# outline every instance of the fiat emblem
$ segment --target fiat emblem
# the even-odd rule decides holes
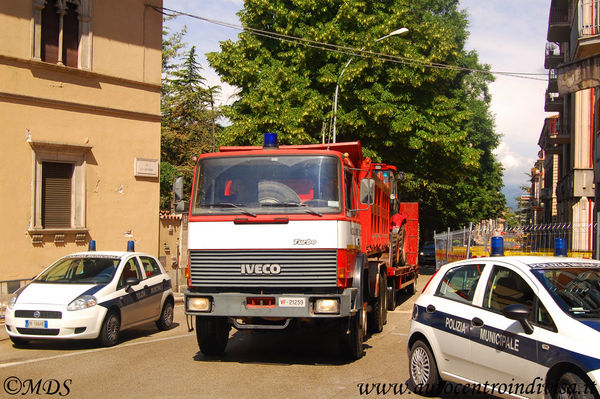
[[[35,311],[33,314],[34,318],[39,318],[40,316],[40,311]]]

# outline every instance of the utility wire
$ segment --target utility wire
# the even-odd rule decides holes
[[[506,71],[494,71],[462,67],[439,63],[434,63],[393,55],[322,42],[304,38],[243,26],[227,22],[207,18],[192,14],[163,7],[147,4],[147,6],[164,15],[173,17],[178,16],[185,16],[213,24],[254,34],[259,36],[290,43],[352,56],[377,59],[386,62],[390,62],[430,68],[490,74],[525,79],[541,81],[547,81],[547,78],[540,78],[535,76],[547,76],[543,73],[510,72]]]

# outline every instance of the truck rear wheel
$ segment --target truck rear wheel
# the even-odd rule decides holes
[[[223,353],[227,345],[230,327],[226,317],[200,316],[196,316],[196,333],[198,345],[202,353],[206,355],[219,355]]]
[[[369,313],[369,321],[368,325],[371,332],[379,333],[383,330],[384,326],[387,322],[387,295],[386,291],[387,287],[387,276],[379,274],[379,294],[377,299],[373,304],[373,309],[371,313]]]

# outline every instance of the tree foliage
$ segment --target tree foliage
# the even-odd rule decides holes
[[[180,175],[184,176],[184,182],[185,192],[189,192],[195,159],[199,155],[204,152],[213,151],[216,144],[215,131],[221,129],[216,123],[216,119],[220,115],[220,111],[214,107],[214,99],[219,90],[218,86],[207,88],[197,58],[195,46],[184,52],[185,45],[182,40],[186,30],[173,34],[163,31],[163,74],[161,104],[162,121],[161,134],[161,209],[170,209],[171,187],[174,177]],[[176,63],[183,54],[182,63]]]
[[[374,2],[359,0],[245,0],[245,6],[239,15],[243,26],[307,39],[402,57],[405,62],[385,62],[376,57],[355,56],[341,78],[337,116],[337,141],[361,140],[366,153],[374,159],[395,165],[409,177],[402,184],[402,199],[420,202],[421,230],[440,230],[498,216],[505,208],[505,199],[501,193],[502,169],[492,152],[499,141],[489,109],[490,98],[487,86],[493,79],[488,66],[481,65],[475,52],[466,52],[464,45],[468,34],[466,14],[458,9],[458,0],[381,0]],[[351,54],[330,51],[257,35],[244,31],[238,35],[238,40],[221,42],[221,52],[207,54],[210,63],[226,82],[239,88],[239,99],[224,112],[233,123],[227,129],[227,141],[232,144],[259,144],[263,133],[268,131],[280,133],[280,143],[320,143],[324,122],[331,131],[332,100],[338,77]],[[375,41],[399,27],[408,27],[407,36]],[[427,65],[448,64],[466,69],[432,67]],[[470,72],[474,68],[485,72]]]

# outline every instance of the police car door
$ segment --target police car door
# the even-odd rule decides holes
[[[442,356],[438,361],[438,369],[463,379],[471,380],[474,372],[471,360],[470,345],[469,339],[471,326],[471,320],[475,315],[476,309],[472,304],[478,281],[484,269],[484,264],[473,263],[473,264],[460,265],[449,269],[443,277],[434,295],[431,299],[431,303],[425,304],[426,322],[431,327]]]
[[[537,290],[534,285],[528,282],[529,278],[511,266],[494,264],[487,281],[480,282],[485,286],[481,307],[472,321],[471,350],[473,361],[476,365],[475,370],[475,379],[482,383],[492,384],[503,393],[514,393],[529,396],[526,387],[532,383],[541,383],[534,378],[542,374],[543,367],[537,363],[537,338],[539,327],[532,323],[533,331],[526,332],[520,322],[506,317],[501,313],[508,305],[519,304],[526,306],[530,311],[530,320],[534,320],[537,309],[542,306],[537,297]],[[522,390],[518,384],[523,384]]]
[[[117,285],[117,292],[119,295],[119,299],[121,315],[121,325],[124,327],[141,321],[148,318],[149,311],[145,300],[146,294],[144,290],[144,280],[140,271],[138,263],[135,257],[131,257],[126,261]],[[138,284],[129,286],[126,282],[128,278],[135,278],[139,280]]]
[[[157,318],[161,310],[162,293],[171,286],[169,284],[167,288],[166,279],[154,258],[147,256],[140,256],[139,258],[141,262],[145,280],[144,284],[147,292],[148,310],[149,316],[152,318]]]

